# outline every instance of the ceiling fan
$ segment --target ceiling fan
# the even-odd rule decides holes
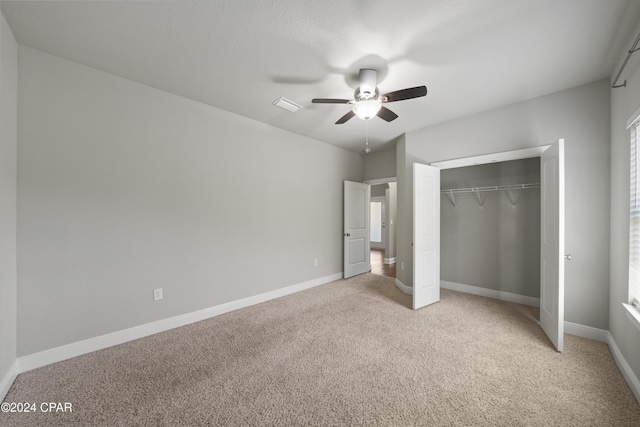
[[[343,124],[355,115],[364,120],[368,120],[375,116],[377,116],[388,122],[394,120],[399,116],[381,104],[386,103],[393,102],[426,96],[427,92],[426,86],[421,86],[399,90],[380,95],[377,86],[377,71],[372,69],[359,69],[359,87],[354,91],[354,100],[342,99],[338,99],[316,98],[312,99],[312,103],[329,104],[354,104],[353,108],[338,120],[335,124]]]

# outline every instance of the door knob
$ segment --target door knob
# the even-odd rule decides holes
[[[566,254],[564,257],[565,259],[570,261],[571,259],[572,261],[572,257],[571,254]]]

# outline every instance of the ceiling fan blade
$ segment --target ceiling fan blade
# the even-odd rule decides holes
[[[382,106],[379,111],[378,110],[377,116],[388,122],[395,120],[395,119],[399,116],[387,108],[386,107]]]
[[[355,114],[352,109],[350,111],[340,118],[335,124],[342,124],[344,123],[353,117]]]
[[[312,103],[331,104],[347,104],[351,102],[351,100],[343,99],[332,99],[318,98],[314,98],[316,99],[312,99]]]
[[[409,88],[388,93],[382,96],[387,98],[384,102],[392,102],[426,96],[427,90],[426,86],[420,86],[418,87]]]

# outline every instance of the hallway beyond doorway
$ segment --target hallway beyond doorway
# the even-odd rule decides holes
[[[384,257],[385,251],[382,249],[375,249],[371,248],[370,255],[371,273],[388,277],[396,278],[396,267],[395,263],[391,264],[384,264]]]

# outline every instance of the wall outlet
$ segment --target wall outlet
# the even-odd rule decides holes
[[[318,259],[314,259],[314,267],[317,267],[318,265]]]
[[[161,288],[156,288],[158,289],[154,289],[153,294],[154,301],[162,300],[163,298],[163,289]]]

